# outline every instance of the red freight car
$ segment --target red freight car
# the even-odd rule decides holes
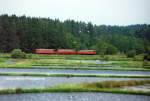
[[[94,50],[81,50],[77,52],[77,54],[82,55],[96,55],[96,51]]]
[[[55,54],[56,53],[54,49],[37,49],[34,51],[38,54]]]
[[[58,49],[57,52],[57,54],[70,55],[77,54],[77,52],[75,50],[71,49]]]

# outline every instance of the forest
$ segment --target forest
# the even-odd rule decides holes
[[[86,23],[81,21],[70,20],[70,19],[64,21],[60,21],[59,19],[44,18],[38,17],[28,17],[24,15],[22,16],[11,15],[3,14],[4,15],[0,15],[0,52],[9,52],[13,50],[14,49],[20,49],[26,52],[34,52],[35,49],[40,48],[45,48],[58,49],[62,48],[67,49],[74,49],[78,50],[83,49],[91,49],[95,50],[100,54],[109,54],[126,53],[130,51],[134,51],[136,54],[140,54],[144,53],[149,49],[150,43],[150,25],[144,24],[142,24],[123,26],[98,25],[93,24],[90,22]]]

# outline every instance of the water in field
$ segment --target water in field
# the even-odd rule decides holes
[[[101,81],[112,80],[118,81],[121,80],[150,80],[150,78],[104,78],[88,77],[69,77],[71,78],[63,77],[40,77],[24,76],[0,76],[0,89],[15,88],[33,88],[37,87],[35,88],[42,87],[48,87],[62,84],[67,83],[88,83]]]
[[[99,60],[80,60],[81,63],[88,63],[101,64],[108,64],[113,63],[113,61],[109,61]]]
[[[28,94],[14,94],[4,95],[0,95],[0,101],[148,101],[150,100],[150,96],[135,95],[121,94],[102,93],[34,93],[30,94],[30,93]]]
[[[40,68],[39,70],[38,68],[32,69],[25,69],[9,68],[0,68],[0,73],[4,73],[8,72],[13,73],[43,73],[58,74],[101,74],[116,75],[150,75],[150,71],[123,71],[107,70],[81,70],[65,69],[46,69],[46,68],[44,69]]]

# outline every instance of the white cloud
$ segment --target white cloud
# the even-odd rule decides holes
[[[24,14],[28,16],[35,16],[40,17],[38,16],[45,17],[56,18],[60,18],[60,20],[71,19],[86,21],[86,22],[90,21],[96,24],[101,24],[122,25],[135,24],[139,23],[140,24],[145,23],[149,23],[150,25],[150,14],[148,13],[150,9],[150,0],[0,0],[0,14],[8,13],[9,14],[23,15]]]

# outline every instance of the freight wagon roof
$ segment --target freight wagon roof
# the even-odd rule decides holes
[[[95,52],[95,50],[79,50],[79,52]]]
[[[59,49],[56,51],[76,51],[73,49]]]
[[[44,51],[47,50],[52,51],[56,49],[35,49],[38,50]]]

